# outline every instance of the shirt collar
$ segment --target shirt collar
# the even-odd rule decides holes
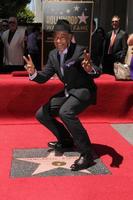
[[[118,29],[115,29],[114,32],[116,35],[119,31],[119,27]]]
[[[62,52],[59,51],[59,55],[63,54],[67,54],[68,52],[68,48],[67,48]]]

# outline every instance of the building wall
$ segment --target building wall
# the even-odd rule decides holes
[[[33,4],[34,2],[34,6],[35,20],[34,21],[38,23],[41,23],[42,21],[42,4],[41,0],[32,0],[34,1]]]
[[[111,18],[114,14],[119,15],[121,19],[121,27],[129,33],[133,33],[133,0],[120,0],[122,1],[116,0],[94,0],[95,4],[94,9],[94,16],[98,18],[99,24],[99,26],[102,26],[105,30],[106,31],[110,30],[111,26],[110,27]]]
[[[119,15],[121,19],[121,27],[125,30],[130,33],[133,32],[133,0],[94,0],[94,18],[97,18],[98,20],[98,25],[103,27],[106,30],[104,31],[109,31],[111,27],[111,19],[113,15]],[[32,0],[34,1],[35,13],[36,16],[35,19],[36,22],[42,22],[42,11],[41,0]],[[59,1],[63,1],[65,0],[61,0]],[[83,0],[86,1],[88,0]],[[79,0],[76,0],[77,1]]]
[[[111,27],[111,19],[113,15],[118,15],[121,19],[121,26],[124,30],[126,28],[126,24],[127,8],[127,0],[120,0],[122,1],[116,0],[94,0],[95,4],[94,9],[94,16],[98,18],[99,23],[98,25],[103,27],[106,30],[104,31],[109,31]]]
[[[126,27],[128,31],[128,33],[133,33],[133,0],[127,0],[127,14],[126,23]]]

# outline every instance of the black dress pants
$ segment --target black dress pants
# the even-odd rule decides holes
[[[46,127],[54,134],[59,142],[62,142],[67,139],[73,139],[74,143],[79,151],[79,152],[84,153],[90,152],[91,150],[91,143],[88,135],[87,132],[81,123],[77,115],[90,105],[90,101],[81,101],[75,97],[71,95],[69,97],[65,97],[63,92],[61,92],[50,99],[50,101],[39,109],[36,114],[36,118]],[[59,119],[55,118],[58,117]]]

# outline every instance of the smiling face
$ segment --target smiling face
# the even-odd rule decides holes
[[[14,17],[10,17],[8,21],[9,25],[9,28],[12,32],[16,30],[17,28],[17,19]]]
[[[67,33],[69,32],[60,31],[59,32],[55,32],[54,35],[54,43],[55,47],[59,50],[58,51],[62,52],[69,46],[71,39],[71,34]]]
[[[120,18],[118,16],[114,16],[112,19],[112,28],[115,30],[119,28],[120,22]]]

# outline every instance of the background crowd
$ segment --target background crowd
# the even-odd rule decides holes
[[[42,44],[41,27],[32,26],[29,28],[23,26],[18,26],[17,17],[11,17],[7,20],[1,20],[0,23],[0,73],[9,73],[16,70],[17,71],[24,70],[24,64],[23,55],[30,54],[35,65],[38,70],[41,70],[41,52]],[[124,30],[121,29],[120,24],[120,20],[119,16],[113,16],[111,20],[111,27],[109,32],[105,32],[102,27],[97,27],[96,21],[93,20],[92,28],[91,47],[91,58],[95,64],[101,68],[103,73],[114,75],[114,69],[113,71],[114,62],[120,62],[124,64],[128,48],[128,45],[132,45],[128,41],[128,33]]]

